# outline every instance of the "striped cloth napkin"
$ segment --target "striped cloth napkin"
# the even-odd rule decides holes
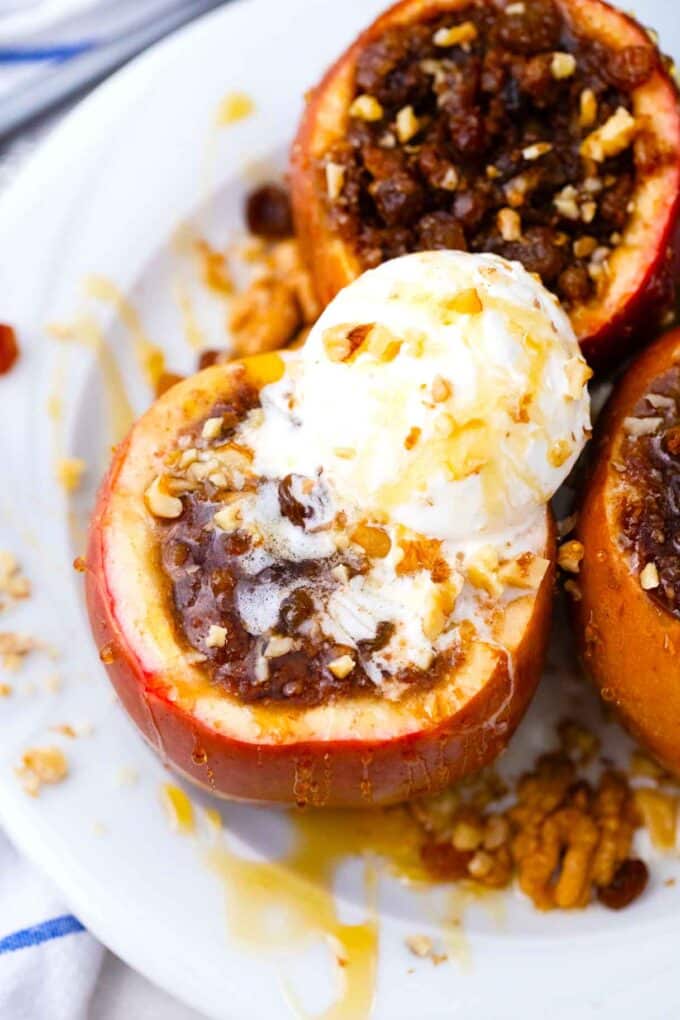
[[[182,23],[218,5],[224,0],[0,0],[0,138],[29,115],[39,113],[55,95],[60,99],[74,90],[63,92],[64,70],[79,90]],[[0,830],[0,1020],[100,1020],[89,1008],[105,955],[103,948],[68,909],[53,886],[17,852]],[[0,159],[0,192],[5,190],[48,125],[17,136],[2,151]],[[164,1020],[173,1005],[150,987],[143,1004],[143,1017]],[[128,1014],[132,1020],[142,1017],[131,1000]]]
[[[49,106],[93,83],[156,40],[193,18],[220,5],[224,0],[0,0],[0,139]]]
[[[67,911],[50,883],[44,879],[16,851],[0,832],[0,1019],[5,1020],[87,1020],[89,1003],[100,971],[104,950],[75,917]]]

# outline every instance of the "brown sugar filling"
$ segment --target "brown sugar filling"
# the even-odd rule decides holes
[[[637,177],[654,167],[661,157],[638,124],[634,154],[630,121],[631,93],[651,76],[661,58],[653,46],[630,46],[617,50],[574,34],[552,0],[524,0],[499,9],[488,2],[475,3],[421,23],[391,28],[361,51],[356,68],[355,93],[346,134],[320,160],[319,173],[335,228],[354,247],[364,268],[415,250],[464,249],[476,252],[490,251],[520,261],[558,295],[567,307],[589,300],[606,281],[607,256],[620,242],[627,225]],[[617,115],[611,128],[630,126],[627,144],[624,129],[606,159],[581,152],[582,142]]]
[[[327,596],[340,585],[333,575],[333,569],[343,565],[349,577],[368,570],[370,562],[362,547],[352,546],[327,558],[292,561],[281,559],[254,573],[247,559],[255,540],[246,530],[222,531],[211,524],[214,515],[228,503],[229,490],[207,479],[191,490],[182,492],[182,512],[174,521],[158,522],[161,568],[169,583],[169,596],[177,632],[188,645],[201,655],[211,681],[245,702],[280,701],[307,708],[337,698],[380,692],[365,665],[391,639],[395,625],[386,620],[379,622],[374,637],[353,647],[339,645],[327,639],[318,628],[308,626],[319,605],[319,596]],[[207,417],[222,417],[223,426],[219,439],[209,440],[201,436],[205,419],[181,436],[180,448],[204,450],[230,441],[240,421],[260,403],[257,391],[244,386],[230,402],[218,402]],[[290,590],[281,603],[276,625],[264,634],[254,635],[247,630],[238,609],[238,595],[246,589],[255,595],[272,585]],[[460,645],[435,656],[427,670],[412,667],[389,675],[389,681],[403,692],[415,686],[422,688],[434,686],[465,654]],[[277,483],[280,511],[296,527],[305,528],[310,508],[296,499],[296,476],[288,476]],[[221,628],[219,645],[211,646],[206,637],[212,627]],[[337,664],[349,655],[353,666],[346,674]],[[246,480],[245,487],[253,491],[267,479]],[[271,640],[278,643],[275,655],[266,654]]]
[[[636,406],[631,417],[625,423],[628,434],[623,444],[620,468],[627,489],[621,508],[622,545],[633,555],[644,586],[651,598],[680,619],[680,367],[674,367],[654,381],[649,392]]]

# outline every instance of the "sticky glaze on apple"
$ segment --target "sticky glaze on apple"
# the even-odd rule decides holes
[[[622,543],[632,553],[643,586],[651,597],[680,619],[680,367],[673,367],[654,382],[648,393],[634,408],[634,412],[624,423],[627,435],[622,448],[622,463],[618,466],[627,485],[621,512]]]
[[[216,404],[209,417],[181,436],[178,448],[169,454],[165,484],[171,499],[181,498],[181,510],[176,519],[159,520],[160,560],[167,579],[178,633],[203,658],[212,680],[245,702],[284,700],[292,704],[310,706],[332,698],[375,691],[380,669],[374,657],[386,647],[395,630],[390,620],[379,620],[374,633],[352,646],[329,640],[318,624],[319,609],[351,578],[368,570],[370,555],[378,555],[388,535],[378,527],[357,528],[344,549],[319,558],[271,559],[253,534],[240,527],[236,508],[249,498],[266,492],[300,537],[324,531],[342,532],[347,528],[345,514],[330,512],[322,477],[313,480],[291,474],[279,480],[258,479],[248,472],[249,451],[237,443],[236,426],[260,405],[257,391],[244,386],[237,390],[231,402]],[[434,686],[446,672],[464,659],[464,640],[428,659],[425,669],[410,665],[389,677],[392,695],[415,685]],[[438,584],[447,581],[448,565],[430,549],[431,571]],[[218,454],[213,463],[204,456],[212,450]]]
[[[633,117],[631,95],[659,67],[661,58],[653,45],[626,46],[616,50],[572,33],[554,0],[525,0],[500,8],[488,3],[475,3],[424,22],[391,27],[360,52],[346,136],[325,153],[318,166],[320,186],[326,193],[330,214],[341,236],[354,246],[364,268],[412,250],[445,248],[492,251],[520,261],[557,293],[568,309],[592,298],[607,281],[607,258],[620,243],[627,226],[637,175],[651,172],[664,158],[653,139]]]

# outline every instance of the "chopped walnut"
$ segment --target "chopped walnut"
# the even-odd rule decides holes
[[[355,666],[355,661],[350,655],[346,654],[335,659],[328,663],[328,669],[333,675],[339,679],[343,679],[351,673]]]
[[[63,780],[68,774],[68,764],[65,756],[59,748],[53,747],[28,749],[22,756],[21,763],[15,770],[17,776],[23,788],[27,794],[34,797],[38,796],[43,785],[55,784]]]
[[[550,67],[552,76],[557,80],[562,80],[570,77],[575,73],[576,67],[576,59],[572,54],[564,52],[555,52],[552,58]]]
[[[553,147],[551,143],[545,142],[538,142],[526,147],[522,151],[523,158],[528,161],[533,161],[549,153]]]
[[[356,118],[369,122],[377,121],[381,119],[384,113],[383,108],[379,101],[373,96],[363,94],[358,96],[352,103],[349,109],[350,116]]]
[[[543,558],[530,553],[525,553],[512,560],[507,561],[501,564],[498,570],[498,579],[504,585],[529,590],[536,590],[541,584],[549,566],[549,561]]]
[[[15,602],[29,597],[31,593],[30,582],[21,572],[18,562],[12,554],[0,549],[0,612]]]
[[[224,627],[217,625],[210,625],[205,642],[207,647],[212,648],[222,648],[226,646],[227,631]]]
[[[396,119],[396,129],[399,140],[402,144],[409,142],[420,130],[420,122],[415,113],[412,106],[408,105],[401,109],[398,113]]]
[[[579,119],[582,127],[589,127],[596,122],[598,108],[597,99],[594,92],[589,88],[583,90],[580,97],[580,112]]]
[[[420,934],[408,936],[405,940],[406,946],[412,954],[420,958],[425,958],[432,952],[433,946],[432,940],[429,936]]]
[[[667,851],[673,849],[676,844],[676,838],[678,803],[677,797],[663,791],[644,787],[635,790],[635,803],[643,819],[653,844],[658,850]]]
[[[464,45],[468,44],[476,39],[478,34],[476,26],[473,22],[469,21],[461,24],[452,26],[449,29],[444,27],[437,30],[433,37],[433,41],[436,46],[444,48],[460,45]]]
[[[147,488],[144,495],[146,505],[150,512],[155,516],[162,519],[173,519],[178,517],[182,514],[183,506],[181,499],[170,494],[167,490],[167,481],[158,475]]]
[[[325,167],[327,197],[334,202],[341,194],[344,186],[345,174],[345,170],[342,165],[329,161]]]
[[[569,573],[576,574],[580,573],[580,565],[585,551],[582,543],[576,540],[572,540],[562,544],[559,548],[558,553],[558,564],[561,569]]]
[[[288,284],[274,276],[267,276],[253,282],[244,292],[236,296],[232,302],[229,323],[235,355],[245,356],[279,349],[288,343],[302,325],[302,318],[295,292]]]
[[[492,545],[486,545],[477,550],[468,560],[466,566],[466,571],[468,579],[472,585],[485,591],[490,595],[497,597],[503,592],[503,585],[499,577],[499,558],[497,550]]]
[[[660,417],[639,418],[635,417],[625,417],[623,424],[624,429],[628,435],[636,437],[651,435],[655,433],[663,423],[663,419]]]
[[[289,653],[298,647],[297,641],[287,636],[273,635],[270,637],[264,652],[265,657],[269,659],[278,658]]]
[[[554,196],[553,203],[559,213],[567,219],[575,221],[580,219],[580,211],[577,202],[577,193],[576,188],[572,185],[566,185],[561,191]]]
[[[497,215],[497,225],[502,238],[508,242],[513,242],[521,240],[522,232],[521,218],[517,211],[507,207],[500,210]]]
[[[660,578],[657,566],[652,562],[648,562],[640,573],[640,583],[642,588],[646,591],[658,588],[660,584]]]
[[[612,116],[602,125],[585,138],[581,146],[581,153],[584,157],[600,162],[617,155],[628,147],[634,139],[637,127],[635,118],[621,105]]]

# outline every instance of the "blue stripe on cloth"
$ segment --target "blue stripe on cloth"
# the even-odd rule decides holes
[[[44,62],[54,61],[59,62],[69,60],[93,49],[96,44],[92,41],[87,40],[76,43],[41,47],[0,47],[0,63],[5,64]]]
[[[21,949],[38,945],[44,942],[78,932],[84,931],[84,927],[74,915],[69,914],[53,918],[31,927],[14,932],[0,939],[0,955]]]

